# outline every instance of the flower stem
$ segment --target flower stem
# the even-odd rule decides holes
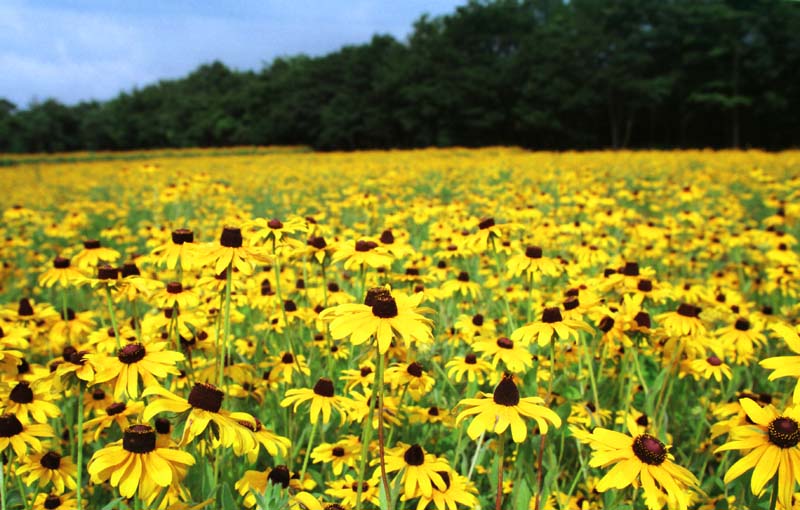
[[[312,428],[309,437],[300,476],[301,483],[303,481],[306,471],[311,451],[313,444],[313,440],[317,430],[318,424],[318,420],[312,424]]]
[[[780,478],[776,475],[773,482],[770,501],[769,510],[775,510],[778,497],[779,489],[779,482]]]
[[[484,430],[478,438],[478,443],[469,468],[467,477],[470,481],[480,455],[481,449],[483,445],[485,434]]]
[[[497,488],[495,504],[495,510],[501,510],[503,499],[503,479],[504,457],[505,439],[504,434],[500,434],[498,441],[498,451],[497,484]]]
[[[76,483],[77,486],[76,493],[77,504],[76,505],[77,510],[82,510],[82,494],[83,450],[83,431],[84,409],[84,383],[80,381],[78,388],[78,394],[77,441],[77,455],[76,464],[77,468]]]
[[[371,396],[369,400],[369,408],[368,415],[364,423],[362,435],[362,445],[359,470],[358,486],[355,506],[356,510],[361,510],[361,501],[365,476],[368,452],[369,444],[371,440],[372,432],[372,422],[378,394],[380,381],[378,374],[376,374],[373,384]]]
[[[229,264],[226,270],[225,304],[225,306],[222,345],[218,350],[217,354],[220,358],[219,363],[218,384],[218,388],[222,388],[223,384],[226,349],[229,341],[231,325],[230,321],[231,289],[232,285],[232,264]]]
[[[378,360],[378,364],[376,378],[376,382],[379,386],[378,411],[378,418],[379,422],[378,431],[379,448],[380,468],[382,484],[385,492],[388,510],[392,510],[392,502],[385,464],[384,424],[383,414],[384,394],[383,369],[384,367],[384,355],[379,353]]]
[[[2,510],[6,510],[7,506],[6,505],[5,478],[4,480],[5,466],[0,461],[0,505]],[[10,470],[10,463],[9,468]]]
[[[121,349],[121,344],[119,330],[117,326],[112,300],[111,291],[109,287],[106,287],[106,301],[111,323],[113,329],[118,350]]]

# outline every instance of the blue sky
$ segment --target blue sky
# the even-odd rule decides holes
[[[448,14],[467,0],[233,0],[229,1],[173,0],[50,0],[46,1],[0,0],[0,96],[24,108],[33,99],[41,100],[52,97],[69,104],[88,99],[108,99],[123,91],[153,83],[160,79],[181,77],[202,63],[220,60],[232,68],[258,70],[275,57],[298,54],[321,55],[345,45],[367,42],[374,33],[389,33],[402,40],[409,34],[414,20],[424,13],[435,15]]]

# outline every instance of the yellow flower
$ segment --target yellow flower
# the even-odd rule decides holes
[[[245,455],[257,447],[256,439],[251,429],[242,425],[242,421],[255,425],[253,417],[247,413],[231,412],[221,409],[224,393],[211,384],[203,383],[195,383],[186,401],[158,385],[146,388],[142,395],[146,397],[155,395],[159,397],[149,403],[144,410],[143,420],[148,421],[157,414],[164,412],[183,413],[187,414],[180,444],[185,446],[213,424],[214,440],[225,447],[234,447],[234,451]]]
[[[438,472],[444,483],[444,488],[434,485],[430,496],[421,495],[417,505],[416,510],[425,510],[432,501],[437,510],[454,510],[460,505],[470,508],[478,508],[478,500],[475,495],[477,491],[473,484],[465,477],[451,469]]]
[[[220,274],[230,266],[245,275],[250,275],[253,271],[253,263],[258,262],[265,263],[269,261],[270,257],[262,248],[244,247],[241,229],[237,227],[224,226],[218,245],[210,245],[203,248],[198,248],[197,261],[199,266],[213,265],[214,274]]]
[[[537,422],[541,434],[546,434],[548,430],[548,422],[557,427],[561,427],[561,418],[553,411],[543,405],[544,401],[539,397],[529,397],[521,398],[516,384],[510,374],[505,374],[494,390],[493,395],[479,393],[480,398],[470,398],[462,400],[459,404],[469,407],[457,415],[456,424],[460,423],[467,416],[475,415],[467,430],[469,436],[474,440],[484,432],[493,432],[501,434],[510,426],[513,440],[517,443],[523,442],[527,436],[527,429],[523,417],[533,418]]]
[[[774,370],[767,379],[771,381],[778,378],[790,376],[798,378],[793,394],[793,402],[797,404],[800,403],[800,338],[796,329],[787,325],[780,323],[775,323],[771,327],[786,343],[790,350],[798,355],[792,356],[781,356],[769,358],[760,361],[759,365],[769,370]]]
[[[375,337],[380,354],[385,354],[394,338],[401,338],[409,342],[417,342],[426,343],[432,340],[432,322],[420,314],[428,310],[417,308],[423,297],[422,292],[409,296],[402,294],[393,295],[389,290],[382,288],[369,289],[364,304],[344,304],[323,311],[320,317],[324,319],[331,319],[330,330],[332,338],[339,340],[348,336],[352,345],[359,345],[365,342],[371,337]]]
[[[158,379],[164,379],[170,374],[179,376],[180,372],[175,366],[177,362],[184,360],[184,354],[177,352],[164,350],[168,342],[156,342],[145,345],[134,341],[123,346],[115,357],[88,354],[86,357],[96,368],[94,383],[110,382],[114,387],[114,398],[119,399],[126,393],[131,398],[137,398],[139,394],[139,379],[141,378],[144,387],[159,386]]]
[[[800,480],[800,418],[800,407],[789,407],[782,415],[771,405],[762,408],[749,398],[741,398],[739,402],[752,423],[735,427],[730,432],[730,441],[716,449],[714,453],[731,450],[742,450],[747,451],[746,455],[731,466],[725,474],[724,481],[726,485],[748,470],[753,469],[750,486],[753,495],[759,495],[767,483],[778,473],[778,501],[786,508],[793,508],[793,496],[796,480]]]
[[[525,346],[506,337],[501,337],[494,341],[486,339],[478,341],[473,344],[473,348],[477,351],[492,357],[492,367],[496,367],[501,360],[508,371],[515,373],[520,373],[524,372],[533,366],[533,356]]]
[[[86,282],[86,278],[83,273],[71,267],[70,260],[64,257],[58,256],[53,261],[53,267],[43,273],[39,278],[39,285],[47,288],[52,287],[57,283],[64,289],[73,286],[79,286]]]
[[[38,453],[28,456],[22,464],[17,469],[15,473],[19,476],[27,475],[24,481],[27,486],[32,486],[35,481],[41,489],[51,483],[58,493],[63,494],[66,489],[76,490],[76,482],[77,468],[69,456],[63,456],[53,450],[45,453]]]
[[[52,428],[47,424],[23,424],[14,414],[2,414],[0,417],[0,454],[10,446],[14,451],[17,457],[25,457],[29,445],[34,451],[38,452],[42,450],[42,445],[38,438],[43,437],[54,437]]]
[[[397,471],[403,471],[401,481],[403,485],[403,494],[406,499],[411,499],[420,496],[431,498],[434,486],[442,490],[447,488],[443,478],[439,473],[450,469],[446,461],[430,453],[426,453],[420,445],[416,444],[410,446],[402,445],[386,450],[385,461],[385,470],[387,474]],[[376,464],[381,459],[374,459],[371,464]],[[380,468],[378,468],[373,478],[377,477]]]
[[[310,417],[311,424],[317,423],[321,411],[322,414],[322,421],[326,424],[329,422],[333,408],[337,409],[341,415],[342,423],[344,420],[344,415],[342,407],[343,397],[334,396],[334,386],[332,381],[327,378],[320,378],[315,385],[313,389],[290,389],[286,391],[286,397],[280,403],[281,407],[287,407],[294,404],[293,412],[296,412],[299,405],[307,400],[311,400]]]
[[[630,436],[622,433],[598,427],[590,433],[576,427],[569,427],[572,434],[581,442],[589,444],[593,451],[589,466],[594,467],[605,467],[615,465],[600,481],[595,488],[602,493],[609,489],[620,489],[640,483],[644,491],[646,505],[651,510],[660,510],[666,501],[668,508],[686,509],[690,501],[690,494],[687,488],[697,488],[697,480],[691,472],[674,463],[666,447],[660,440],[649,434],[639,434],[637,424],[630,415],[626,423]]]
[[[10,390],[8,398],[8,402],[0,404],[0,410],[5,406],[4,412],[14,414],[23,422],[29,422],[31,417],[37,423],[47,423],[48,419],[57,417],[61,415],[60,408],[50,401],[49,395],[35,388],[32,389],[30,384],[26,381],[20,381],[13,386]]]
[[[548,345],[555,335],[557,339],[566,340],[571,338],[577,341],[579,332],[581,330],[591,333],[592,331],[591,327],[580,319],[563,319],[559,307],[550,307],[543,310],[541,321],[538,321],[528,324],[513,331],[510,338],[514,341],[519,341],[525,344],[529,344],[536,341],[540,347],[544,347]]]
[[[120,496],[130,498],[137,494],[140,499],[147,500],[161,488],[168,487],[178,475],[179,470],[194,464],[196,460],[187,452],[170,448],[159,448],[156,444],[156,431],[148,425],[133,425],[124,431],[122,440],[113,443],[95,452],[88,464],[87,469],[94,483],[108,482],[115,487],[119,487]]]
[[[467,353],[464,357],[448,361],[446,365],[447,371],[447,375],[456,382],[461,382],[466,374],[468,382],[476,382],[481,385],[484,381],[486,376],[492,369],[491,365],[486,361],[482,359],[478,359],[474,353]]]

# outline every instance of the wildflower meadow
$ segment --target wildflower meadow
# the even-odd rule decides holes
[[[546,153],[504,148],[318,153],[283,146],[278,148],[13,157],[1,168],[0,223],[0,491],[2,510],[222,509],[391,510],[800,509],[800,370],[798,230],[800,226],[800,152],[720,151]]]

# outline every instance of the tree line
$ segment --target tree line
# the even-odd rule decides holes
[[[324,150],[442,146],[515,145],[538,149],[733,147],[786,148],[800,146],[800,3],[792,0],[474,0],[441,17],[420,16],[405,42],[386,35],[375,35],[369,43],[344,47],[321,57],[297,56],[276,59],[257,71],[237,71],[218,62],[202,65],[185,77],[123,92],[111,100],[65,105],[53,99],[32,103],[24,109],[0,98],[0,152],[38,152],[253,145],[307,145]]]

